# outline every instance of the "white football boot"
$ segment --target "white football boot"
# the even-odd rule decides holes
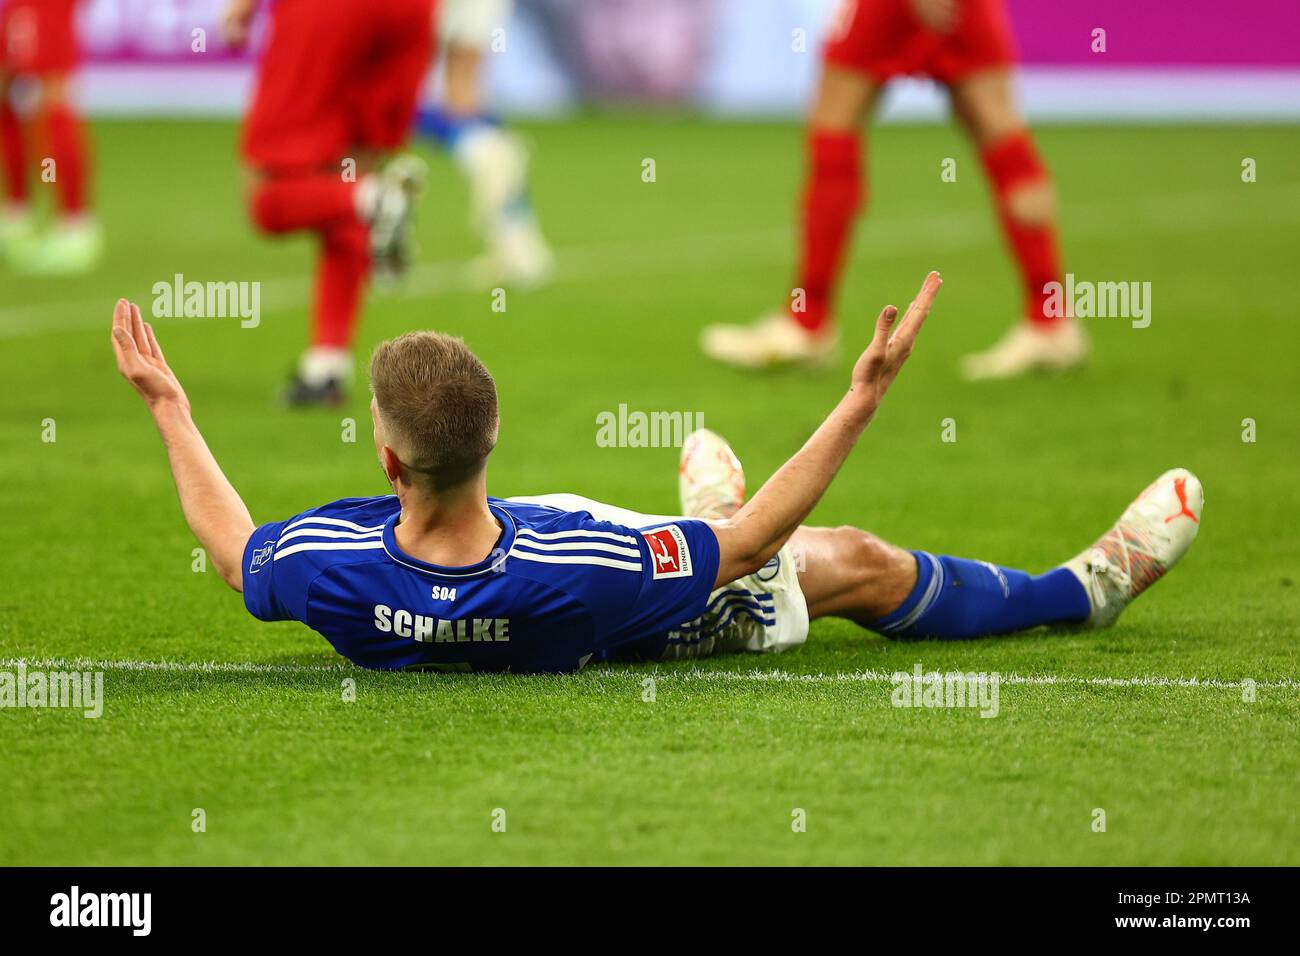
[[[679,468],[679,495],[683,516],[716,519],[730,518],[743,504],[745,497],[745,481],[743,467],[726,441],[715,433],[707,429],[699,429],[689,435],[683,445]]]
[[[504,211],[486,234],[486,252],[470,264],[471,279],[476,285],[487,286],[499,283],[517,288],[532,289],[545,284],[554,273],[554,256],[530,207],[525,203]]]
[[[28,208],[24,205],[9,204],[0,209],[0,257],[7,255],[15,247],[30,241],[37,233],[35,219]]]
[[[745,368],[769,368],[785,365],[825,366],[835,359],[839,336],[832,328],[818,334],[807,330],[786,312],[777,312],[762,318],[750,325],[718,324],[707,326],[701,331],[700,348],[709,357],[728,364]]]
[[[1201,482],[1186,469],[1177,468],[1166,472],[1149,485],[1128,507],[1114,526],[1091,547],[1063,565],[1081,581],[1088,595],[1092,610],[1084,626],[1098,628],[1111,625],[1130,602],[1172,568],[1188,550],[1198,531],[1204,500]]]
[[[16,240],[9,246],[9,256],[15,271],[33,275],[75,275],[94,271],[102,256],[104,244],[102,229],[94,218],[80,215],[59,221],[45,233],[22,240]]]
[[[1082,365],[1088,356],[1088,340],[1076,319],[1065,319],[1044,328],[1026,321],[1020,321],[989,349],[964,356],[961,361],[961,376],[969,381],[1005,379],[1036,371],[1062,372]]]
[[[428,167],[420,158],[403,153],[391,159],[380,172],[363,180],[358,201],[361,216],[369,225],[372,262],[376,279],[382,283],[394,283],[405,272],[413,255],[413,242],[410,235],[417,201],[425,188]]]

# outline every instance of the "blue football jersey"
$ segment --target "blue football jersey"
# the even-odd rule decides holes
[[[640,529],[595,519],[589,512],[490,498],[489,507],[504,529],[496,549],[478,564],[460,567],[433,566],[401,551],[393,533],[401,511],[396,496],[344,499],[256,529],[244,550],[243,595],[248,610],[261,621],[297,620],[323,635],[339,653],[363,667],[387,669],[453,669],[528,672],[566,672],[635,642],[650,642],[702,614],[720,565],[717,539],[707,523],[679,517]]]

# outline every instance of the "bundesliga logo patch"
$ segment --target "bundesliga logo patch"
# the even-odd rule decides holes
[[[651,550],[654,580],[687,577],[692,574],[691,558],[686,538],[679,526],[672,525],[641,532]]]

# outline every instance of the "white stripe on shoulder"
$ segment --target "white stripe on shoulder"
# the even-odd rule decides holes
[[[632,536],[605,531],[577,529],[545,533],[537,532],[529,528],[519,528],[517,535],[543,540],[569,539],[587,537],[608,539],[627,542],[633,544],[637,543],[636,538]]]
[[[639,573],[642,569],[641,564],[627,561],[591,556],[575,556],[531,553],[515,550],[508,553],[510,557],[542,563],[571,564],[607,567]]]
[[[344,542],[308,542],[291,546],[282,550],[278,550],[274,556],[274,561],[305,551],[362,550],[382,549],[384,545],[381,537],[373,540]]]
[[[383,529],[383,524],[371,527],[363,526],[347,520],[320,516],[308,516],[293,522],[285,527],[284,531],[289,531],[302,525],[309,524],[316,524],[334,527],[341,527],[360,532],[368,532],[379,531]]]
[[[515,547],[525,547],[538,551],[570,551],[589,550],[617,554],[637,559],[641,558],[641,553],[636,547],[617,544],[611,544],[592,541],[568,541],[544,542],[516,537]]]
[[[355,532],[351,531],[331,530],[320,528],[299,528],[298,530],[288,531],[280,536],[277,543],[281,544],[292,539],[302,537],[316,537],[334,539],[365,539],[378,538],[382,536],[382,528],[371,531],[361,531]]]

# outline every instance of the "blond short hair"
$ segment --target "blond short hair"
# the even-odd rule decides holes
[[[370,381],[386,436],[412,475],[411,481],[441,491],[461,484],[481,472],[495,443],[498,429],[498,404],[494,380],[480,359],[457,337],[435,332],[421,331],[407,333],[377,345],[370,362]]]

